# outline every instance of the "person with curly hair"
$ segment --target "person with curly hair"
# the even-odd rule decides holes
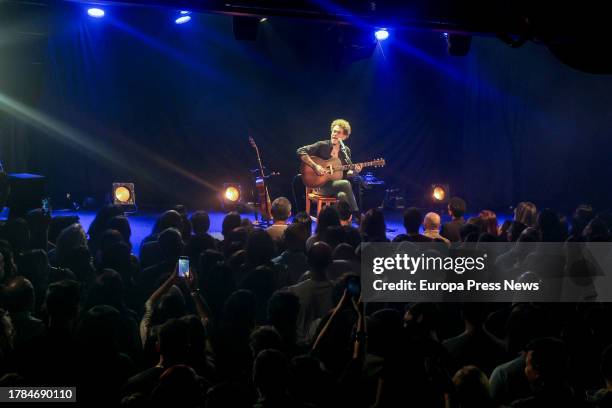
[[[351,131],[351,127],[348,121],[341,119],[336,119],[331,123],[330,128],[331,133],[329,139],[316,142],[316,143],[298,148],[296,153],[302,162],[309,166],[319,175],[323,175],[326,172],[324,167],[314,162],[311,156],[318,157],[325,160],[336,158],[340,160],[343,165],[351,164],[351,151],[343,142],[349,138]],[[319,192],[326,196],[333,196],[348,202],[353,213],[359,214],[359,208],[357,204],[351,182],[345,178],[354,176],[362,170],[361,166],[356,165],[354,170],[350,170],[346,172],[343,180],[331,180],[318,188]],[[359,218],[354,216],[355,219]]]

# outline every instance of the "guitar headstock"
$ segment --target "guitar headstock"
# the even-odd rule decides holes
[[[382,167],[386,165],[386,163],[385,159],[381,158],[377,158],[379,159],[374,159],[372,162],[372,166],[375,167]]]
[[[257,146],[255,142],[255,141],[252,136],[248,136],[249,142],[253,148],[257,150]]]

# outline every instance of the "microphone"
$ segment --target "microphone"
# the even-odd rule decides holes
[[[342,140],[339,140],[340,145],[346,161],[348,164],[352,164],[351,159],[349,158],[346,150],[347,148],[343,142]]]

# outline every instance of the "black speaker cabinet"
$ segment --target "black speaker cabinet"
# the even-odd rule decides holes
[[[385,182],[378,182],[376,183],[365,183],[361,191],[361,198],[360,209],[363,213],[372,208],[382,208],[384,203],[385,195]]]
[[[46,177],[39,175],[24,173],[9,173],[8,178],[9,178],[10,192],[8,198],[9,218],[23,217],[29,211],[37,208],[41,208],[41,200],[45,197],[46,187]]]

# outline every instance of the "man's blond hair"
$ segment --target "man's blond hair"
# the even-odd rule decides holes
[[[334,130],[333,129],[336,125],[341,127],[346,135],[349,136],[351,133],[351,128],[350,124],[347,120],[341,119],[336,119],[331,123],[330,130]]]

